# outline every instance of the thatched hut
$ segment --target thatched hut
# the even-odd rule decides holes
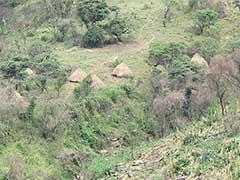
[[[97,89],[105,87],[105,85],[101,79],[95,74],[94,74],[92,75],[91,76],[91,87],[95,89]]]
[[[17,107],[22,108],[27,108],[29,104],[21,94],[16,91],[15,91],[13,95],[13,99],[15,102],[17,106]]]
[[[197,53],[192,57],[191,61],[204,66],[208,67],[208,64],[206,60]]]
[[[80,70],[82,69],[78,69],[76,70],[72,73],[68,79],[68,81],[69,81],[73,83],[77,83],[81,81],[88,76],[87,75],[84,71]]]
[[[113,69],[112,75],[117,77],[120,78],[125,78],[133,76],[133,74],[129,67],[124,63],[119,64],[114,70]]]

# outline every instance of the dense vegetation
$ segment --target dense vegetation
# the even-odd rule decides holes
[[[104,0],[0,0],[0,171],[0,180],[58,180],[137,179],[153,180],[158,179],[240,179],[239,159],[240,129],[239,103],[240,73],[240,31],[238,26],[240,17],[240,1],[210,0],[152,0],[148,2],[141,0],[124,0],[120,1]]]

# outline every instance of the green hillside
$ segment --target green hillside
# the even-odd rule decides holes
[[[206,180],[240,180],[240,118],[239,114],[240,60],[240,2],[235,0],[56,0],[0,0],[0,180]]]

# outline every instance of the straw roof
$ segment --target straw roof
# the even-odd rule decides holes
[[[33,70],[29,68],[27,68],[24,72],[28,75],[30,76],[34,74]]]
[[[133,76],[133,74],[129,67],[125,64],[123,63],[120,64],[113,70],[112,75],[120,78],[124,78]]]
[[[16,91],[15,91],[13,95],[13,98],[17,106],[21,108],[25,108],[28,107],[29,104],[21,94]]]
[[[68,79],[68,81],[75,83],[77,83],[81,81],[85,78],[86,78],[87,74],[83,71],[80,69],[75,70],[73,73],[72,73]]]
[[[206,60],[197,53],[192,57],[191,61],[199,64],[204,66],[208,67],[208,64]]]
[[[91,87],[95,89],[99,89],[100,88],[105,87],[105,85],[101,79],[95,74],[91,75]]]

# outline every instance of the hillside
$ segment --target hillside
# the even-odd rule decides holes
[[[240,137],[239,95],[240,79],[240,5],[238,1],[228,0],[97,0],[0,0],[0,96],[1,100],[0,111],[0,180],[149,180],[240,180]]]

